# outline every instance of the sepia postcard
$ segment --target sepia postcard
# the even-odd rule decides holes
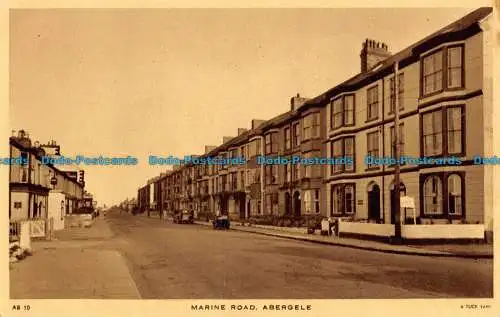
[[[495,219],[499,213],[500,121],[499,87],[500,33],[499,1],[350,2],[346,1],[279,2],[207,1],[46,1],[12,1],[1,6],[2,115],[0,121],[4,147],[0,147],[2,222],[10,235],[3,242],[2,277],[0,317],[23,316],[442,316],[500,316],[494,270]]]

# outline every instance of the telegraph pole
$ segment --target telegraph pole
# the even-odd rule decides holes
[[[395,157],[396,163],[394,173],[394,195],[395,203],[394,201],[395,211],[395,236],[394,243],[398,244],[401,243],[401,223],[400,190],[400,157],[399,126],[399,89],[398,66],[397,60],[394,65],[394,111],[395,115],[394,120],[394,127]]]

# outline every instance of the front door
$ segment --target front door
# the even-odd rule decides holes
[[[286,192],[285,195],[285,213],[286,215],[290,215],[292,214],[291,207],[291,197],[290,193]]]
[[[294,203],[294,216],[299,217],[300,217],[301,213],[301,205],[300,194],[299,192],[295,192],[293,197]]]
[[[228,215],[228,201],[227,197],[222,196],[221,199],[221,215]]]
[[[246,204],[245,203],[246,199],[245,194],[244,194],[239,197],[239,209],[240,219],[245,219],[246,217],[245,208]]]
[[[375,220],[378,222],[380,219],[380,190],[379,186],[375,184],[368,193],[368,218],[371,220]]]

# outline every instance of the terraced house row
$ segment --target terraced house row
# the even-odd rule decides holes
[[[220,146],[205,146],[205,152],[200,157],[246,157],[247,164],[222,166],[187,164],[173,169],[149,181],[138,193],[139,207],[143,209],[166,210],[193,209],[198,216],[208,213],[226,214],[239,219],[260,215],[288,215],[301,216],[311,214],[350,219],[376,224],[394,224],[394,166],[365,165],[365,156],[394,157],[395,105],[399,108],[399,128],[401,154],[413,157],[456,157],[462,161],[459,165],[401,165],[401,194],[415,199],[415,216],[419,224],[482,224],[487,232],[492,231],[492,166],[474,164],[473,156],[493,157],[492,132],[492,61],[491,8],[481,8],[395,54],[390,54],[387,44],[371,40],[362,43],[360,73],[314,98],[304,98],[297,94],[290,101],[290,110],[269,120],[252,120],[250,129],[239,129],[236,137],[224,137]],[[296,154],[303,157],[354,158],[352,165],[302,165],[298,164],[264,166],[256,162],[257,155],[290,157]],[[406,218],[413,218],[413,211],[405,210]],[[396,77],[399,91],[394,91]],[[399,70],[395,77],[395,64]]]

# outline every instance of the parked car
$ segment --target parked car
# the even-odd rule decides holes
[[[193,224],[194,222],[194,212],[191,210],[183,210],[182,212],[178,212],[174,217],[174,223],[185,224]]]
[[[213,226],[214,230],[219,229],[229,229],[230,227],[230,221],[228,217],[229,216],[223,215],[219,216],[217,216],[213,221]]]

